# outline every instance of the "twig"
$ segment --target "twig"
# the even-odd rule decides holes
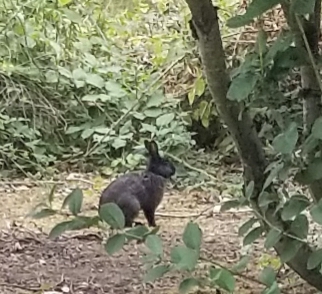
[[[77,181],[89,184],[89,185],[93,185],[93,182],[90,181],[85,179],[80,178],[76,178],[68,179],[68,177],[65,181],[43,180],[38,180],[40,181],[34,180],[29,180],[28,182],[22,181],[0,181],[0,185],[18,185],[16,186],[23,185],[30,185],[47,184],[51,184],[62,185],[66,183],[66,181],[72,181]]]
[[[316,64],[315,59],[312,52],[308,41],[302,24],[300,20],[298,15],[295,15],[295,18],[298,26],[302,35],[303,40],[307,51],[309,56],[310,61],[319,86],[321,93],[322,91],[322,83],[320,75]]]
[[[267,286],[262,282],[261,281],[254,278],[238,272],[232,270],[223,265],[216,261],[210,261],[206,258],[202,257],[200,257],[200,260],[204,261],[210,264],[221,268],[226,270],[232,274],[233,275],[241,278],[245,280],[265,287],[266,288]],[[282,293],[288,293],[281,289]],[[214,257],[213,254],[209,253],[213,256],[211,257]]]
[[[167,153],[167,156],[178,162],[182,164],[191,170],[192,170],[205,175],[216,182],[219,180],[217,178],[206,171],[205,170],[194,167],[185,161],[181,159],[174,155]]]
[[[29,288],[29,287],[17,284],[4,283],[0,283],[0,287],[4,287],[13,288],[24,290],[31,292],[35,292],[35,293],[40,291],[42,290],[41,287],[35,288],[31,288],[33,287]]]

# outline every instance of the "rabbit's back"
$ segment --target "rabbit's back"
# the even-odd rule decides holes
[[[120,206],[119,204],[128,202],[129,204],[138,200],[142,209],[152,207],[158,206],[162,199],[164,187],[164,179],[161,177],[149,172],[144,172],[142,173],[132,173],[123,175],[118,178],[109,185],[102,193],[100,200],[100,205],[109,202],[114,202]]]

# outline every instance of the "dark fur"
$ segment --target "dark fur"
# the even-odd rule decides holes
[[[149,159],[146,170],[141,173],[130,173],[121,176],[111,183],[102,193],[99,203],[100,206],[106,203],[113,202],[117,204],[121,209],[125,217],[125,227],[131,227],[135,218],[138,216],[140,209],[142,209],[148,222],[149,226],[156,226],[155,219],[155,210],[161,202],[163,197],[166,180],[170,178],[175,172],[175,167],[170,161],[159,156],[157,144],[153,141],[150,142],[146,140],[144,143],[146,148],[149,153]]]

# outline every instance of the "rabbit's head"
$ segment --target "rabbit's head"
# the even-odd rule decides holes
[[[151,141],[145,140],[144,143],[147,150],[150,156],[147,168],[148,171],[160,176],[164,178],[169,178],[173,175],[174,175],[176,171],[174,166],[172,162],[171,162],[167,159],[160,156],[158,150],[158,146],[155,141]]]

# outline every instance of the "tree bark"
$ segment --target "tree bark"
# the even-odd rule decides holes
[[[209,89],[217,107],[219,113],[226,124],[233,138],[244,166],[244,177],[246,186],[251,180],[255,183],[254,195],[256,196],[252,205],[255,210],[263,215],[265,213],[257,207],[256,199],[259,195],[262,189],[266,177],[264,173],[267,163],[262,145],[254,128],[250,117],[247,111],[242,111],[240,105],[227,99],[227,94],[230,81],[225,62],[225,58],[218,21],[217,9],[213,7],[211,0],[186,0],[192,15],[192,25],[194,28],[194,35],[198,38],[199,49],[207,80]],[[308,270],[306,264],[309,257],[312,251],[308,244],[304,243],[297,253],[287,264],[305,280],[310,284],[320,290],[322,290],[322,276],[318,269]],[[274,248],[280,255],[287,248],[289,241],[287,237],[283,237]],[[286,226],[276,214],[274,217],[273,212],[268,216],[274,219],[274,223],[278,223],[280,228]],[[270,229],[266,224],[265,229]]]

